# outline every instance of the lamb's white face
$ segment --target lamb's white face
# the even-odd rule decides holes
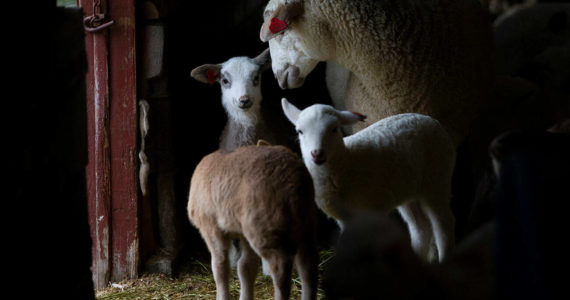
[[[326,163],[328,158],[333,157],[345,148],[340,126],[351,124],[364,120],[365,116],[361,114],[347,111],[339,111],[328,105],[316,104],[309,107],[301,111],[284,98],[282,98],[282,105],[284,112],[288,119],[295,125],[299,140],[303,158],[307,166],[322,165]]]
[[[340,125],[336,113],[332,107],[323,105],[314,105],[301,112],[295,124],[304,160],[309,163],[319,165],[324,164],[327,160],[327,156],[332,155],[336,152],[336,148],[342,144],[342,134],[339,127]]]
[[[228,114],[236,120],[256,118],[260,111],[260,103],[262,99],[261,88],[261,66],[252,59],[245,57],[235,57],[222,64],[218,82],[220,83],[222,92],[222,103]]]
[[[269,68],[271,64],[269,49],[266,49],[255,58],[241,57],[234,57],[221,64],[205,64],[198,67],[191,71],[191,76],[198,81],[212,85],[217,82],[220,84],[222,93],[222,103],[229,117],[236,121],[246,125],[252,125],[257,121],[260,113],[260,102],[262,101],[261,86],[261,76],[263,71]]]
[[[272,62],[272,70],[281,88],[284,89],[297,88],[302,86],[306,77],[312,72],[318,63],[318,61],[308,56],[302,49],[302,45],[297,37],[295,31],[284,31],[284,32],[273,39],[269,40],[269,46]]]

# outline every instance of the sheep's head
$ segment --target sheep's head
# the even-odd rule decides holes
[[[241,57],[234,57],[223,63],[219,64],[206,64],[196,68],[191,72],[191,76],[198,81],[211,84],[217,82],[221,85],[222,95],[222,103],[225,109],[230,116],[237,120],[246,119],[250,119],[259,113],[260,103],[262,99],[261,88],[261,76],[263,71],[270,67],[271,61],[268,48],[265,51],[255,58]]]
[[[261,28],[260,34],[260,38],[264,43],[279,35],[283,34],[289,30],[292,22],[304,14],[304,2],[301,0],[290,0],[281,2],[277,0],[271,0],[266,7],[264,13],[264,22]]]
[[[301,87],[304,83],[305,79],[316,66],[319,60],[314,59],[306,54],[295,31],[289,30],[290,23],[303,12],[302,1],[294,1],[284,4],[279,4],[277,0],[269,1],[264,13],[264,23],[261,30],[260,36],[263,41],[268,41],[271,54],[273,72],[279,84],[282,89],[295,88]]]
[[[302,50],[300,45],[293,32],[292,32],[279,36],[269,41],[269,46],[272,62],[272,69],[281,89],[297,88],[302,86],[306,77],[311,73],[318,63],[318,60],[313,59],[310,57]]]
[[[328,157],[333,157],[345,148],[340,126],[353,124],[359,121],[363,121],[367,117],[361,114],[353,112],[336,110],[332,106],[319,104],[313,105],[301,111],[283,97],[282,104],[284,112],[288,119],[295,125],[299,140],[303,158],[307,166],[316,165],[321,165],[326,163]]]

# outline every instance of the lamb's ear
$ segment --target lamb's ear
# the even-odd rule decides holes
[[[348,125],[353,124],[359,121],[364,121],[367,117],[367,116],[357,112],[343,111],[339,111],[338,114],[339,120],[342,126],[343,125]]]
[[[220,74],[222,66],[217,64],[205,64],[196,68],[191,71],[191,76],[195,79],[201,82],[206,83],[212,84],[216,82],[220,78]]]
[[[271,58],[269,48],[263,51],[263,52],[253,59],[255,63],[259,65],[260,67],[260,72],[262,72],[271,67]]]
[[[276,35],[284,30],[288,29],[292,21],[293,21],[304,13],[304,4],[303,0],[293,0],[284,5],[280,5],[270,14],[264,16],[264,22],[261,28],[260,35],[261,41],[266,42],[275,37]]]
[[[296,125],[297,120],[301,111],[295,106],[289,102],[286,98],[282,98],[282,107],[284,112],[286,116],[292,124]]]

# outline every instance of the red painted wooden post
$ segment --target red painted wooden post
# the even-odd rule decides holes
[[[110,280],[110,233],[110,217],[111,199],[109,129],[109,109],[107,32],[102,32],[97,34],[86,34],[86,50],[88,55],[89,71],[86,77],[88,117],[89,162],[87,168],[87,177],[89,213],[93,244],[93,260],[92,269],[94,277],[95,288],[103,288]],[[84,15],[90,15],[93,11],[92,0],[83,0]]]
[[[136,76],[136,55],[135,0],[114,0],[108,2],[108,9],[109,15],[117,23],[109,30],[110,36],[110,64],[111,118],[110,122],[111,132],[110,140],[111,144],[111,160],[112,209],[113,213],[112,222],[113,233],[112,237],[113,253],[112,281],[118,281],[128,278],[136,278],[138,274],[139,262],[139,204],[137,160],[137,139],[138,131]]]
[[[115,24],[107,29],[94,33],[86,33],[86,48],[88,56],[89,70],[87,77],[89,160],[87,171],[89,214],[93,244],[93,269],[95,288],[103,288],[111,281],[119,281],[124,279],[137,277],[139,265],[139,200],[137,176],[137,119],[135,22],[134,0],[123,0],[105,1],[100,2],[107,17],[115,20]],[[93,0],[79,0],[86,16],[93,14]]]

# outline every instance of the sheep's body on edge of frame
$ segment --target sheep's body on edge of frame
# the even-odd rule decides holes
[[[363,92],[371,99],[346,99],[345,108],[349,110],[366,111],[370,122],[358,125],[356,129],[360,129],[387,116],[401,113],[414,112],[431,116],[440,121],[453,137],[455,145],[459,144],[467,132],[470,123],[481,105],[487,101],[494,78],[492,39],[490,21],[478,2],[469,0],[411,1],[370,0],[358,1],[341,0],[331,1],[294,0],[289,3],[303,2],[303,14],[289,19],[289,26],[283,34],[295,33],[298,45],[305,54],[318,61],[333,61],[351,71],[362,84]],[[262,40],[278,38],[281,33],[264,38],[264,31],[268,32],[268,17],[261,31]],[[275,12],[286,6],[280,1]]]
[[[451,195],[451,180],[455,163],[455,149],[452,139],[439,122],[428,116],[412,113],[395,115],[385,118],[350,136],[342,138],[337,126],[355,123],[364,119],[363,115],[345,111],[339,111],[327,105],[313,105],[301,111],[283,99],[282,103],[286,115],[298,131],[304,162],[312,176],[315,188],[315,200],[319,208],[338,222],[342,229],[344,222],[362,212],[387,213],[396,207],[408,225],[412,244],[417,254],[427,261],[431,261],[436,250],[441,262],[447,256],[454,245],[454,217],[449,206]],[[433,250],[432,238],[437,249]]]
[[[316,293],[316,285],[318,257],[314,246],[316,211],[312,181],[309,173],[298,156],[284,146],[245,146],[228,153],[217,151],[204,157],[196,168],[192,178],[188,206],[188,214],[191,222],[198,228],[208,247],[212,256],[212,267],[216,283],[218,299],[228,299],[228,281],[229,271],[228,252],[231,239],[239,238],[241,242],[242,255],[238,263],[238,272],[240,279],[243,299],[253,299],[253,285],[259,266],[258,254],[267,261],[274,283],[276,299],[288,299],[290,286],[291,267],[294,259],[302,279],[303,300],[315,299]]]
[[[507,14],[501,16],[493,23],[494,39],[497,55],[497,74],[502,75],[520,76],[526,66],[532,62],[535,57],[549,48],[562,46],[570,41],[570,3],[551,3],[549,4],[540,4],[530,7],[516,9]]]

